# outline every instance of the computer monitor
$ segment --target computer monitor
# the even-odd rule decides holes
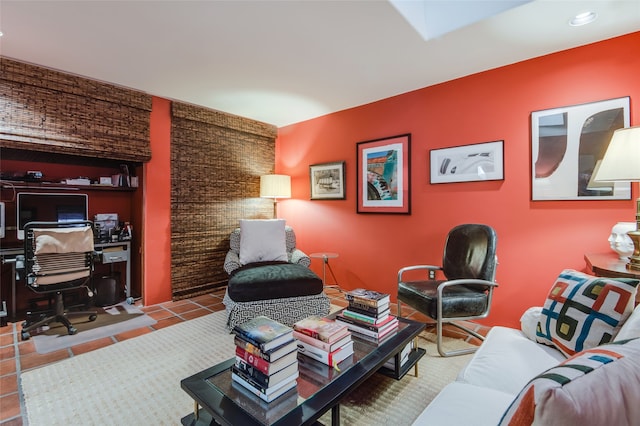
[[[35,221],[52,222],[68,222],[84,220],[88,220],[88,196],[85,194],[63,193],[18,193],[17,198],[16,211],[17,237],[20,241],[24,239],[24,225],[29,222]]]

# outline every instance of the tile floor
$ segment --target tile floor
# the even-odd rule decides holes
[[[0,426],[18,426],[27,425],[24,403],[18,383],[23,372],[65,359],[169,326],[178,323],[223,310],[222,300],[224,293],[224,288],[213,293],[183,300],[142,307],[141,309],[158,322],[152,326],[138,329],[75,346],[47,354],[36,354],[32,341],[20,341],[20,322],[10,323],[0,328]],[[327,287],[325,291],[329,296],[333,304],[341,306],[348,305],[339,289]],[[425,322],[432,323],[428,318],[403,305],[403,316]],[[489,328],[478,326],[476,330],[485,335]],[[455,328],[448,335],[456,337],[465,337],[456,333]]]

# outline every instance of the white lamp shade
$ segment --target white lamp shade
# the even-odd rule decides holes
[[[633,182],[640,181],[640,126],[619,129],[615,131],[595,177],[595,181],[610,181]]]
[[[267,198],[291,198],[291,180],[290,176],[273,174],[271,175],[264,175],[260,177],[260,197]]]

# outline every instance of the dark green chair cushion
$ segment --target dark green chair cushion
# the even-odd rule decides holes
[[[246,265],[232,272],[228,284],[228,295],[234,302],[244,302],[292,297],[307,296],[320,294],[323,290],[322,280],[312,271],[305,266],[286,262],[261,262]]]

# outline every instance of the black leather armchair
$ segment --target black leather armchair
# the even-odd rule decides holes
[[[436,321],[437,333],[437,349],[441,356],[451,356],[474,352],[476,348],[457,350],[445,352],[442,346],[442,332],[443,324],[448,323],[482,340],[484,336],[454,321],[484,318],[489,315],[493,290],[498,284],[494,281],[497,263],[496,250],[497,237],[494,229],[489,226],[480,224],[465,224],[454,227],[449,233],[445,245],[442,266],[424,265],[407,266],[398,271],[398,316],[402,316],[401,311],[401,301]],[[418,278],[412,280],[405,277]]]

